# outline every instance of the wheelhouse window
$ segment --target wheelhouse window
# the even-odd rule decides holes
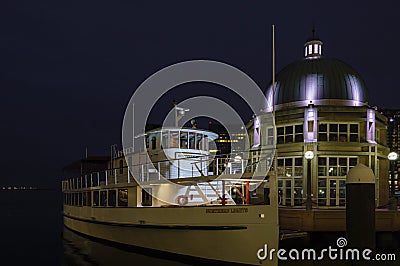
[[[162,145],[161,143],[163,149],[169,148],[169,144],[168,140],[169,136],[169,131],[163,131],[162,134]]]
[[[201,134],[197,133],[196,136],[196,149],[201,150],[203,149],[202,144],[203,134]]]
[[[128,190],[126,189],[119,189],[118,192],[118,206],[121,207],[127,207],[128,205]]]
[[[193,132],[189,132],[189,136],[188,147],[190,149],[195,149],[195,133]]]
[[[180,135],[180,148],[183,149],[187,149],[188,147],[188,132],[181,132]]]
[[[203,142],[203,150],[208,151],[209,149],[209,145],[208,136],[206,135],[204,135]]]
[[[170,138],[169,145],[170,148],[179,148],[179,132],[177,131],[170,131],[169,134]]]

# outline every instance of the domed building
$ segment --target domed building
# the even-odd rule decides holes
[[[388,205],[388,173],[389,163],[387,156],[389,151],[386,145],[386,118],[368,105],[368,91],[366,85],[359,72],[341,60],[322,57],[322,41],[316,37],[312,37],[304,44],[304,58],[290,64],[281,70],[276,76],[275,90],[270,86],[266,92],[266,112],[275,111],[276,136],[272,135],[275,130],[267,123],[263,123],[263,115],[254,118],[249,128],[252,151],[252,163],[256,163],[261,150],[270,147],[275,136],[276,137],[277,165],[270,174],[276,174],[278,179],[280,210],[280,228],[311,231],[345,231],[346,176],[350,168],[360,163],[372,168],[376,178],[376,207]],[[311,158],[306,159],[305,154],[309,151],[313,152]]]

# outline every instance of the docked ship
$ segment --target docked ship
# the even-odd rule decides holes
[[[175,255],[188,260],[208,260],[232,264],[261,265],[278,265],[277,259],[260,259],[257,253],[266,253],[265,247],[277,250],[279,238],[277,189],[276,180],[267,170],[272,162],[273,153],[270,149],[264,153],[270,155],[267,159],[254,162],[249,159],[249,152],[236,153],[225,156],[216,156],[212,154],[208,143],[219,136],[215,133],[201,129],[172,127],[151,130],[146,132],[142,142],[143,152],[134,153],[127,150],[114,151],[110,157],[87,157],[66,167],[64,172],[71,175],[63,178],[62,187],[64,198],[64,224],[68,229],[93,238],[121,245]]]

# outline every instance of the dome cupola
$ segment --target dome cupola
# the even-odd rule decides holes
[[[367,88],[365,83],[360,74],[354,68],[342,61],[337,59],[322,57],[322,41],[314,35],[307,40],[304,46],[305,52],[305,57],[288,65],[279,72],[276,76],[275,93],[272,92],[272,86],[269,87],[266,93],[267,103],[267,110],[271,110],[273,102],[276,110],[286,108],[307,106],[310,104],[317,105],[362,106],[367,104]],[[272,100],[274,93],[274,102]]]
[[[305,54],[305,58],[310,58],[321,57],[322,53],[322,42],[319,38],[315,36],[315,31],[313,28],[313,33],[312,37],[309,38],[304,45]]]

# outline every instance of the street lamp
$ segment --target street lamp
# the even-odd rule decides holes
[[[398,158],[398,154],[395,152],[391,152],[388,154],[388,158],[390,162],[390,192],[389,209],[392,210],[396,210],[397,208],[397,203],[395,197],[395,183],[394,185],[395,179],[395,170],[396,162]]]
[[[311,194],[312,190],[311,179],[311,162],[314,157],[314,155],[313,151],[307,151],[304,155],[304,156],[307,161],[307,189],[306,206],[306,210],[311,210],[312,208],[312,198]]]

